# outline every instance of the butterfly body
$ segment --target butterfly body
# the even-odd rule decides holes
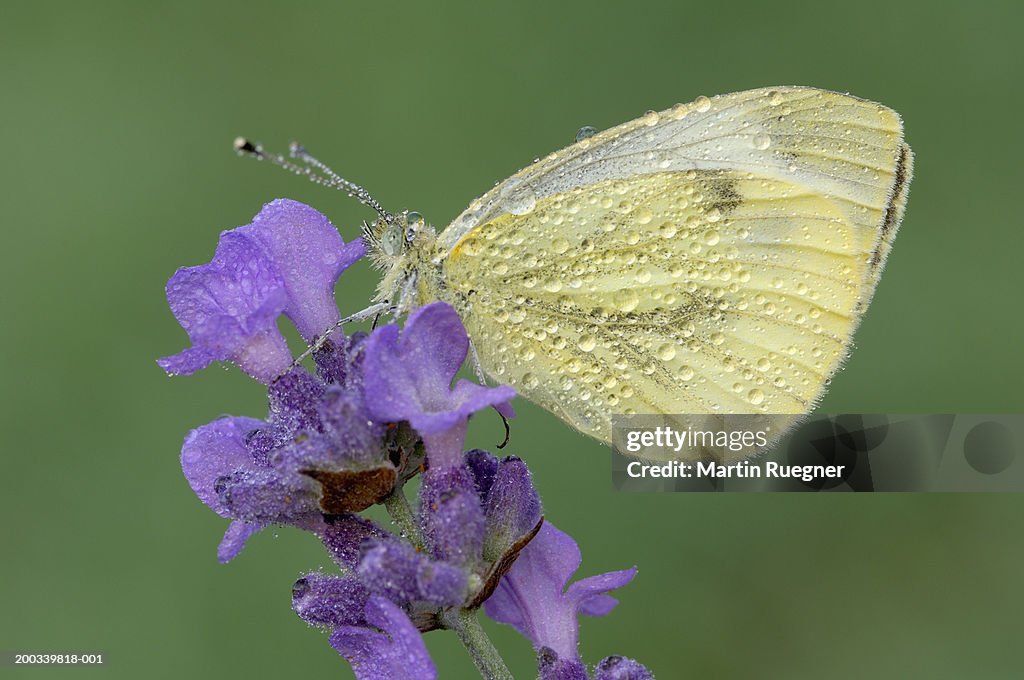
[[[485,372],[594,438],[609,442],[613,414],[803,414],[811,410],[849,350],[853,333],[872,296],[903,213],[913,160],[898,115],[888,108],[849,96],[810,88],[771,88],[700,99],[643,117],[582,140],[531,165],[480,197],[439,236],[418,220],[403,220],[401,237],[382,249],[383,223],[368,241],[386,274],[379,295],[409,308],[438,299],[453,305],[463,319]],[[683,452],[681,458],[701,457],[700,451]]]

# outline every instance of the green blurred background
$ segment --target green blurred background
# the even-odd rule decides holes
[[[906,220],[853,354],[820,408],[833,412],[1005,412],[1021,410],[1020,219],[1021,5],[887,2],[425,3],[6,2],[0,12],[0,185],[3,197],[3,300],[0,507],[0,651],[102,650],[104,669],[0,669],[0,676],[120,678],[352,677],[345,663],[289,610],[289,585],[303,571],[329,564],[317,541],[296,531],[264,532],[230,566],[217,565],[214,550],[226,523],[199,503],[181,476],[177,454],[186,431],[223,413],[263,415],[264,393],[234,369],[168,380],[153,362],[186,343],[163,299],[163,284],[176,267],[210,259],[219,230],[245,224],[266,200],[285,195],[316,205],[350,238],[368,212],[352,201],[231,153],[231,139],[245,133],[281,149],[294,137],[395,209],[414,208],[442,227],[474,197],[531,160],[568,143],[582,124],[601,128],[695,97],[772,84],[807,84],[847,91],[888,104],[903,114],[918,163]],[[641,572],[612,616],[583,623],[582,654],[591,663],[613,652],[642,659],[664,680],[690,678],[1020,677],[1024,499],[1011,495],[620,495],[610,492],[607,452],[528,404],[520,403],[513,448],[532,465],[550,519],[577,538],[585,554],[581,575],[638,564]],[[428,641],[444,678],[474,678],[472,664],[450,634],[432,633]],[[490,626],[518,678],[534,677],[530,646],[509,629]],[[338,301],[347,312],[365,304],[374,276],[362,266],[347,276]],[[474,444],[493,445],[496,424],[484,421],[472,433]]]

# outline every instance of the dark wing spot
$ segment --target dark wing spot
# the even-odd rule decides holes
[[[743,199],[738,190],[738,184],[736,179],[724,173],[714,173],[716,174],[705,183],[704,189],[709,201],[709,208],[716,208],[725,216],[735,210],[741,203]]]
[[[909,147],[904,143],[900,148],[896,166],[893,185],[891,191],[891,197],[886,207],[881,227],[881,237],[878,246],[872,254],[870,263],[872,267],[877,266],[880,262],[884,246],[890,234],[897,224],[901,213],[900,203],[906,191]]]

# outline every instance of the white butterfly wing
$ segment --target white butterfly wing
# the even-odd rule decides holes
[[[805,88],[772,88],[700,100],[614,128],[536,162],[473,203],[439,238],[442,274],[428,296],[447,300],[458,308],[487,371],[588,434],[608,441],[612,413],[803,413],[809,410],[848,350],[850,337],[870,296],[901,215],[910,174],[910,156],[897,115],[885,107],[843,95]]]

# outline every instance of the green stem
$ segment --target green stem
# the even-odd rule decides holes
[[[418,550],[423,550],[425,545],[420,527],[404,493],[404,488],[398,485],[384,500],[384,505],[389,515],[400,530],[403,536],[409,540]]]
[[[460,609],[446,611],[442,616],[442,621],[445,626],[455,631],[461,641],[468,650],[477,668],[485,680],[515,680],[477,619],[476,610]]]

